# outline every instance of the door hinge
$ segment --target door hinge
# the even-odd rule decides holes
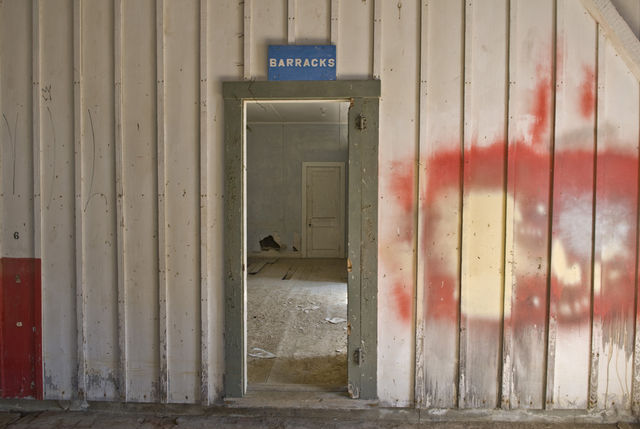
[[[356,119],[356,128],[360,130],[361,131],[365,130],[367,126],[367,119],[364,115],[360,114]]]
[[[353,359],[355,364],[359,366],[361,366],[364,360],[364,353],[362,349],[363,348],[357,348],[353,353]]]

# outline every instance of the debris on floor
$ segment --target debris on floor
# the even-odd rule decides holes
[[[250,263],[247,270],[248,274],[254,275],[258,273],[266,264],[264,261]]]
[[[299,268],[296,266],[291,266],[282,278],[282,280],[290,280],[293,276],[297,270]]]
[[[304,312],[305,313],[309,313],[309,311],[319,310],[317,309],[321,308],[313,302],[309,304],[311,305],[298,305],[295,307],[299,310]]]
[[[264,266],[273,264],[279,259],[277,258],[273,258],[269,259],[264,259],[250,262],[248,267],[247,270],[248,274],[254,275],[260,272]]]
[[[325,318],[324,320],[332,324],[337,324],[342,323],[347,321],[346,319],[338,317],[334,317],[332,318]]]
[[[265,359],[271,359],[276,358],[276,355],[270,352],[263,349],[257,347],[254,347],[249,351],[248,355],[251,357]]]
[[[247,276],[247,351],[251,351],[254,346],[274,353],[276,357],[271,359],[247,357],[247,379],[249,388],[261,389],[275,386],[279,389],[294,385],[296,389],[321,389],[325,391],[344,391],[348,383],[347,376],[347,346],[346,323],[331,324],[323,319],[337,317],[347,320],[347,284],[341,280],[345,273],[345,259],[312,259],[279,257],[272,267],[268,265],[255,275]],[[250,263],[265,258],[251,257]],[[283,281],[282,276],[291,278]],[[336,348],[345,352],[335,352]]]
[[[280,244],[276,242],[276,241],[272,235],[268,235],[268,236],[259,241],[260,246],[263,251],[272,249],[279,250],[281,248]]]

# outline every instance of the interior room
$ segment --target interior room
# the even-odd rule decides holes
[[[247,173],[247,370],[249,390],[305,390],[346,391],[347,379],[347,228],[346,215],[348,147],[347,125],[348,101],[325,102],[301,101],[295,102],[248,103],[246,139]]]

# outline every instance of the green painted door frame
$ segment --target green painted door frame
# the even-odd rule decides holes
[[[245,139],[246,122],[245,105],[246,101],[305,100],[350,100],[348,138],[348,247],[347,254],[352,266],[348,276],[348,388],[352,398],[377,399],[377,281],[378,165],[378,149],[380,81],[374,80],[353,81],[248,81],[223,83],[225,134],[224,245],[225,295],[225,372],[224,381],[225,397],[242,397],[246,391],[246,244],[246,197],[245,174],[246,162]]]

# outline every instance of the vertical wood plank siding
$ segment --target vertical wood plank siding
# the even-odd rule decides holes
[[[606,0],[245,0],[137,0],[2,0],[0,8],[0,257],[41,259],[44,399],[190,403],[212,404],[224,395],[224,242],[224,121],[221,82],[227,80],[266,80],[268,44],[336,44],[338,79],[381,79],[378,184],[378,396],[382,405],[429,408],[582,409],[637,412],[640,392],[638,280],[638,168],[640,100],[640,43],[623,24],[605,24],[618,15]]]

